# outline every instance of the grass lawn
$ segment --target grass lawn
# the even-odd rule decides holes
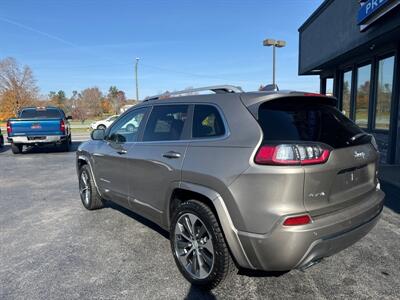
[[[81,133],[79,134],[85,133],[90,134],[91,130],[90,128],[71,128],[71,130],[72,134],[77,133]]]
[[[69,121],[71,125],[85,125],[90,126],[90,124],[98,120],[91,119],[89,120],[85,120],[83,123],[79,120],[71,120]]]

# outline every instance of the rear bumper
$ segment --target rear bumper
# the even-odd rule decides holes
[[[67,140],[68,136],[64,135],[53,135],[49,136],[41,136],[40,139],[35,139],[34,137],[22,136],[8,137],[8,142],[16,144],[49,144],[62,142]]]
[[[279,221],[270,233],[263,235],[244,232],[238,232],[239,238],[243,246],[245,252],[251,263],[256,269],[274,271],[285,271],[297,268],[304,268],[316,261],[334,254],[348,247],[358,241],[370,231],[376,224],[383,207],[384,193],[379,190],[367,194],[363,202],[340,211],[326,215],[314,218],[312,223],[307,225],[290,227],[284,226]]]

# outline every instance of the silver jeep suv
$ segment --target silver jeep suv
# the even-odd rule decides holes
[[[303,269],[353,244],[370,231],[375,225],[382,210],[384,194],[380,189],[377,177],[378,151],[374,138],[364,132],[336,108],[336,99],[316,94],[289,91],[269,92],[244,92],[235,86],[217,86],[175,93],[184,95],[155,96],[123,113],[107,130],[93,130],[91,140],[81,145],[77,152],[77,165],[80,193],[83,204],[89,210],[102,208],[105,200],[111,200],[147,218],[170,232],[171,249],[179,270],[191,283],[208,288],[215,287],[235,271],[236,267],[261,270],[284,271],[296,268]],[[193,94],[204,90],[209,90],[215,93]]]

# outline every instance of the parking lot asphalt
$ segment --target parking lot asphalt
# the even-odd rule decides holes
[[[52,148],[29,151],[21,155],[13,155],[8,146],[0,150],[0,299],[204,299],[285,299],[289,298],[304,299],[400,299],[400,215],[386,206],[378,224],[367,236],[351,247],[304,271],[295,270],[287,273],[274,273],[241,271],[226,285],[211,292],[205,292],[193,287],[183,279],[175,266],[171,252],[167,233],[148,221],[114,204],[108,204],[106,208],[92,212],[85,210],[80,201],[74,162],[77,141],[70,153],[54,152]]]

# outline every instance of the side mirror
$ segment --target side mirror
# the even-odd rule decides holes
[[[104,140],[105,136],[105,130],[103,129],[96,129],[91,132],[91,139],[94,140]]]
[[[72,120],[72,116],[67,116],[66,119],[68,120]]]

